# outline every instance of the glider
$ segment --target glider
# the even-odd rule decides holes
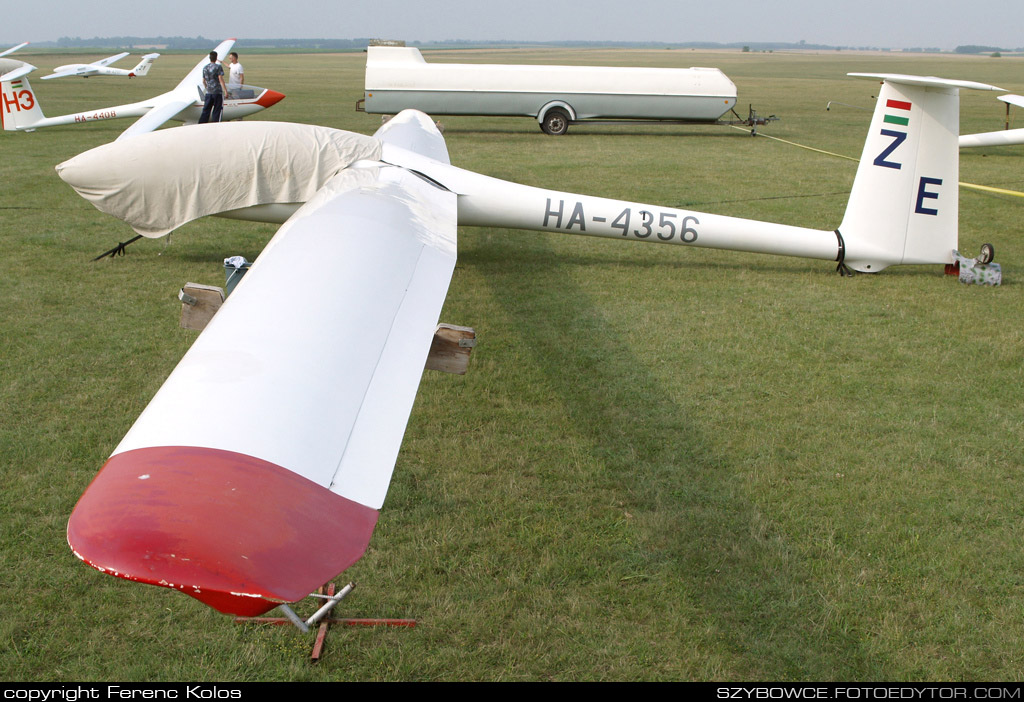
[[[1024,144],[1024,128],[1018,128],[959,136],[959,144],[961,148],[966,148],[988,146],[1000,146]],[[1024,108],[1024,97],[1017,95],[1010,94],[1000,96],[996,98],[1007,103],[1007,112],[1010,105]]]
[[[89,77],[98,75],[107,76],[141,77],[148,73],[151,65],[161,54],[156,53],[145,54],[139,63],[132,70],[114,68],[110,67],[111,64],[129,55],[129,52],[124,52],[87,64],[77,63],[56,67],[51,75],[43,76],[42,80],[73,76]]]
[[[166,130],[95,148],[56,167],[61,177],[101,210],[127,220],[139,233],[157,237],[192,219],[210,214],[284,223],[90,484],[69,518],[68,541],[76,556],[94,568],[121,578],[179,590],[222,612],[253,616],[302,598],[358,560],[364,553],[382,507],[455,262],[457,225],[520,228],[833,260],[860,271],[876,272],[896,263],[950,264],[957,244],[959,88],[996,90],[984,84],[900,75],[862,75],[884,81],[844,218],[836,231],[823,231],[533,188],[451,166],[443,138],[424,113],[404,111],[370,137],[311,125],[253,122]],[[215,422],[196,421],[194,409],[222,406],[225,388],[245,387],[246,399]],[[288,291],[306,288],[311,308],[296,316]],[[310,259],[337,262],[331,276],[308,277]]]
[[[203,104],[202,69],[209,60],[204,57],[173,90],[144,101],[50,118],[44,116],[37,98],[25,76],[32,69],[8,72],[0,76],[0,116],[5,131],[32,131],[36,128],[102,120],[135,117],[139,119],[117,138],[122,139],[155,130],[171,119],[193,124],[200,116]],[[282,93],[246,84],[245,90],[225,95],[223,120],[236,120],[272,106],[285,97]],[[226,56],[234,44],[234,39],[224,40],[216,49],[218,56]],[[0,71],[6,71],[1,63]]]

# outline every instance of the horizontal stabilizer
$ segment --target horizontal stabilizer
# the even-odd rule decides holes
[[[8,82],[17,80],[27,75],[36,70],[36,67],[30,64],[24,63],[22,65],[0,76],[0,82]]]
[[[847,73],[852,77],[881,80],[894,85],[902,85],[932,88],[968,89],[991,91],[1001,91],[1002,89],[992,85],[971,81],[947,79],[931,76],[920,76],[903,74],[867,73]]]

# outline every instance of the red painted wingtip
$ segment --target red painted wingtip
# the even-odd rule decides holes
[[[268,108],[276,104],[285,98],[284,94],[270,89],[266,89],[255,102],[263,108]]]
[[[299,600],[357,561],[365,551],[377,519],[377,511],[340,496],[280,466],[243,454],[197,447],[155,447],[130,451],[112,456],[82,496],[68,523],[68,541],[77,556],[93,567],[117,577],[179,590],[222,612],[256,617],[282,603]]]

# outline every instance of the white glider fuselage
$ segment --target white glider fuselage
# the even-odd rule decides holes
[[[140,118],[168,103],[165,99],[169,93],[148,100],[54,117],[45,117],[28,125],[15,127],[20,131],[47,127],[123,118]],[[276,103],[284,96],[269,89],[255,88],[259,96],[255,99],[225,99],[222,120],[227,121],[238,119],[254,114]],[[185,107],[168,116],[166,120],[193,123],[197,122],[203,109],[203,103],[196,99]]]
[[[958,155],[959,89],[993,89],[983,84],[899,75],[863,75],[884,81],[843,221],[836,230],[820,230],[632,202],[560,192],[511,183],[456,167],[413,142],[396,139],[397,126],[382,146],[381,161],[424,176],[457,195],[459,225],[513,228],[831,260],[861,272],[876,272],[896,264],[947,264],[957,246],[958,212]],[[171,216],[179,219],[148,230],[133,224],[140,233],[156,237],[198,216],[214,214],[233,218],[280,223],[289,218],[302,202],[264,201],[237,202]],[[214,177],[213,163],[224,158],[193,142],[200,134],[180,134],[181,143],[133,145],[135,159],[147,161],[140,150],[187,152],[194,154],[196,173],[181,174],[160,169],[167,183]],[[84,184],[113,162],[120,168],[121,156],[88,152],[62,166],[66,181],[81,177]],[[277,169],[282,179],[296,177],[288,162],[295,150],[303,148],[306,140],[290,136],[294,145],[282,145],[261,156],[261,162],[283,158]],[[255,134],[219,134],[220,143],[238,139],[234,153],[240,152],[246,140],[265,138]],[[90,174],[73,175],[70,165],[87,159],[94,163]],[[248,165],[229,165],[232,172],[254,172]],[[265,185],[254,182],[248,191],[266,191]],[[131,177],[126,179],[125,189],[133,188]],[[253,178],[275,177],[264,173]]]
[[[837,230],[821,230],[562,192],[511,183],[461,169],[394,143],[384,143],[383,161],[424,175],[457,194],[459,225],[513,228],[771,254],[836,261],[860,272],[876,272],[896,264],[947,264],[957,246],[958,212],[958,159],[959,89],[998,90],[985,84],[910,76],[852,74],[884,81],[844,218]],[[233,218],[282,222],[294,211],[280,205],[260,206],[223,214]]]

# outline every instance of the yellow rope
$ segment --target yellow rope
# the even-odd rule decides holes
[[[768,135],[758,132],[757,136],[774,140],[800,148],[835,157],[853,161],[858,161],[859,159],[811,147]],[[963,182],[958,182],[961,187],[982,191],[1019,197],[1024,197],[1024,192],[1017,191]],[[746,130],[743,127],[733,126],[737,129]]]
[[[984,191],[1020,197],[1024,197],[1024,192],[1020,192],[1011,190],[962,182],[958,183],[962,187]]]
[[[845,159],[853,161],[858,161],[858,159],[847,156],[800,144],[758,132],[757,136],[778,141],[787,144],[808,150],[839,158]],[[737,127],[733,127],[739,129],[745,129],[742,127]]]

